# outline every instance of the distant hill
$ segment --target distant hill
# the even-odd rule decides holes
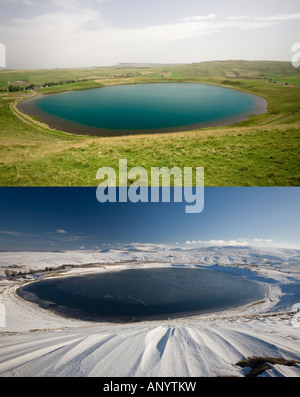
[[[169,64],[159,63],[120,63],[115,66],[117,68],[148,68],[167,67],[175,67],[173,66],[185,65],[182,63],[173,63]]]
[[[180,65],[173,68],[184,77],[202,78],[221,77],[231,79],[258,79],[275,80],[279,82],[300,83],[300,68],[294,68],[291,62],[275,61],[254,61],[232,60],[226,61],[216,61],[196,63],[185,65]]]
[[[159,78],[162,77],[166,78],[208,79],[214,78],[228,80],[232,82],[243,79],[263,79],[270,82],[276,82],[286,84],[300,84],[300,68],[294,68],[291,62],[275,61],[255,61],[233,60],[228,60],[224,61],[214,61],[186,64],[132,63],[120,63],[114,66],[101,67],[81,68],[47,69],[41,70],[0,70],[0,89],[7,87],[8,82],[24,81],[28,84],[32,83],[36,85],[42,84],[49,82],[86,79],[91,80],[98,80],[105,77],[111,78],[118,74],[117,70],[122,69],[122,74],[130,73],[125,77],[132,77],[147,76]]]

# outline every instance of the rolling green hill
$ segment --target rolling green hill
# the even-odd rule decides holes
[[[299,145],[300,127],[300,68],[296,69],[288,62],[250,61],[216,61],[185,65],[157,65],[153,66],[137,65],[120,65],[115,67],[99,68],[14,71],[6,70],[0,71],[0,118],[0,186],[97,186],[96,173],[99,167],[112,165],[117,171],[119,158],[128,158],[128,167],[143,166],[150,172],[151,167],[174,166],[205,167],[205,186],[290,186],[299,185],[300,177],[299,165],[300,161]],[[268,100],[268,113],[253,117],[237,125],[176,133],[106,138],[73,135],[51,130],[39,122],[21,114],[16,110],[15,105],[21,100],[32,94],[33,90],[9,92],[9,81],[11,85],[25,88],[32,84],[35,91],[44,94],[68,90],[92,88],[103,85],[160,82],[193,82],[214,84],[229,87],[262,96]]]

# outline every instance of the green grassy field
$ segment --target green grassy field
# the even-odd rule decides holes
[[[23,81],[23,85],[34,84],[37,91],[43,94],[96,87],[103,85],[157,82],[193,82],[214,84],[229,87],[262,96],[268,100],[268,113],[253,117],[237,125],[176,133],[104,138],[73,135],[51,130],[41,123],[19,113],[15,107],[16,103],[33,92],[25,91],[12,93],[4,92],[0,94],[0,186],[96,186],[99,182],[96,178],[97,169],[103,166],[111,166],[118,170],[118,160],[125,157],[128,161],[128,167],[141,166],[146,168],[150,174],[151,167],[205,167],[205,186],[298,186],[300,179],[299,165],[300,161],[299,145],[300,129],[300,69],[295,69],[289,62],[263,62],[225,61],[167,67],[121,68],[116,67],[106,68],[18,71],[0,71],[0,89],[8,89],[8,82]],[[46,82],[68,81],[75,80],[77,82],[40,88]]]

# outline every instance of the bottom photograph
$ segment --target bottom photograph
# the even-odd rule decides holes
[[[0,377],[90,377],[100,379],[99,391],[121,391],[133,394],[139,391],[196,391],[200,384],[191,380],[173,381],[182,378],[300,377],[300,188],[204,187],[200,213],[188,213],[184,200],[169,200],[141,201],[98,201],[96,188],[7,188],[2,187],[0,194]],[[140,384],[136,379],[149,379]]]

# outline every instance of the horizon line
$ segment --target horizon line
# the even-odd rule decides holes
[[[278,60],[274,59],[270,60],[264,59],[215,59],[213,60],[202,61],[184,62],[120,62],[114,65],[104,65],[82,66],[65,66],[48,68],[44,67],[33,68],[6,68],[0,67],[0,72],[7,71],[18,71],[41,70],[51,70],[74,69],[86,69],[111,68],[116,67],[122,65],[145,65],[155,66],[164,66],[168,65],[173,66],[178,66],[198,64],[220,62],[272,62],[289,63],[292,61],[288,60]],[[127,67],[130,68],[130,66]]]

